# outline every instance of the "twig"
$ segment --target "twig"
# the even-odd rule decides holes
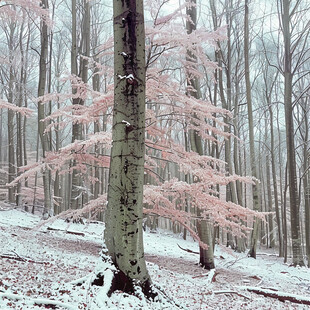
[[[249,297],[238,292],[234,291],[227,290],[229,291],[213,291],[213,294],[235,294],[241,297],[248,299],[250,299]]]
[[[260,255],[263,256],[270,256],[279,257],[279,255],[278,254],[266,253],[258,253],[255,255],[260,256]]]
[[[235,264],[235,263],[241,261],[239,260],[245,259],[248,257],[246,256],[247,257],[242,257],[238,258],[231,263],[232,262],[229,262],[223,265],[225,267],[230,267]]]
[[[36,298],[31,298],[27,296],[23,295],[14,294],[6,293],[0,293],[0,297],[9,299],[14,300],[22,300],[26,301],[28,304],[30,303],[34,305],[40,305],[51,306],[63,309],[73,310],[77,309],[76,306],[72,306],[69,304],[58,301],[46,299]]]
[[[160,287],[160,286],[153,283],[153,285],[158,291],[162,296],[162,298],[166,298],[166,299],[170,304],[175,306],[180,309],[187,309],[185,308],[181,305],[174,301],[173,298],[169,297],[166,292],[163,291]]]
[[[0,258],[13,259],[18,261],[34,263],[39,264],[48,264],[48,262],[38,262],[31,259],[27,259],[23,258],[18,255],[13,251],[16,256],[14,256],[10,254],[0,254]]]
[[[11,252],[13,253],[19,258],[23,261],[27,261],[19,255],[13,250]]]
[[[195,254],[201,254],[199,252],[193,251],[189,249],[182,248],[179,244],[177,244],[180,249],[187,252]]]
[[[208,275],[208,273],[204,274],[203,274],[191,277],[194,278],[192,279],[197,278],[204,277]]]
[[[85,233],[72,231],[59,229],[50,227],[47,227],[47,230],[54,231],[59,231],[64,232],[68,234],[79,235],[84,237],[85,235]]]

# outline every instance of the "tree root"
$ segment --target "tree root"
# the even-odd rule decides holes
[[[153,290],[151,282],[148,280],[142,283],[138,283],[138,282],[128,277],[125,273],[120,270],[114,270],[109,289],[107,293],[108,297],[110,297],[114,291],[119,291],[130,294],[135,296],[140,297],[138,293],[140,288],[143,294],[147,299],[151,300],[155,300],[158,294]],[[96,278],[92,281],[91,285],[101,286],[108,285],[105,283],[104,274],[98,274]]]

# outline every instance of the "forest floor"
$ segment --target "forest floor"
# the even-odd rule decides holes
[[[114,293],[109,299],[99,299],[102,292],[100,287],[90,285],[90,281],[85,281],[80,287],[73,282],[81,278],[90,279],[99,261],[104,225],[98,222],[83,224],[66,223],[62,220],[41,224],[39,217],[14,209],[0,208],[0,309],[24,309],[89,309],[93,310],[100,309],[190,309],[310,309],[309,305],[278,300],[279,296],[288,296],[292,299],[310,301],[310,271],[305,267],[291,267],[273,252],[260,249],[256,260],[247,257],[246,253],[238,254],[219,246],[216,249],[216,271],[212,273],[197,266],[199,255],[183,251],[180,247],[198,252],[197,243],[163,231],[156,233],[145,232],[144,237],[145,250],[148,269],[153,281],[165,294],[165,301],[151,303],[139,298],[119,292]],[[277,298],[266,297],[248,290],[257,289],[265,293],[277,295]]]

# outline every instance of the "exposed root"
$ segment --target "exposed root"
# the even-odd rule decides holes
[[[97,292],[96,303],[99,307],[104,308],[109,305],[109,299],[113,293],[129,294],[138,298],[143,304],[158,303],[162,305],[166,305],[169,309],[173,307],[173,309],[185,309],[165,293],[160,287],[148,280],[143,283],[131,279],[114,265],[109,257],[105,255],[102,255],[102,261],[98,269],[96,268],[97,276],[90,279],[90,277],[85,277],[70,283],[80,285],[87,281],[91,281],[89,285],[101,286],[101,289]],[[166,310],[166,307],[162,308]]]
[[[106,278],[106,274],[107,270],[103,273],[98,274],[96,278],[92,281],[91,285],[101,286],[105,286],[107,290],[107,296],[110,297],[114,292],[119,291],[133,295],[141,298],[141,294],[145,296],[148,300],[155,300],[158,294],[154,291],[150,280],[146,280],[146,281],[142,283],[130,278],[123,272],[115,267],[115,270],[110,270],[112,273],[112,278],[107,281]]]

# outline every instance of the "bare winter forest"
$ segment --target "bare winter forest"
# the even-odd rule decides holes
[[[7,309],[173,309],[276,309],[295,309],[295,304],[309,305],[310,273],[310,121],[310,8],[307,0],[113,0],[0,0],[0,236],[2,251],[0,255],[0,309]],[[40,282],[38,266],[59,276],[60,281],[44,274]],[[275,275],[273,280],[259,270],[258,264]],[[180,296],[182,281],[190,298]],[[243,272],[239,259],[244,259],[249,269]],[[168,284],[170,275],[173,281],[177,294]],[[285,273],[288,286],[280,284]],[[219,291],[221,282],[227,291]],[[252,302],[259,293],[262,299]]]

